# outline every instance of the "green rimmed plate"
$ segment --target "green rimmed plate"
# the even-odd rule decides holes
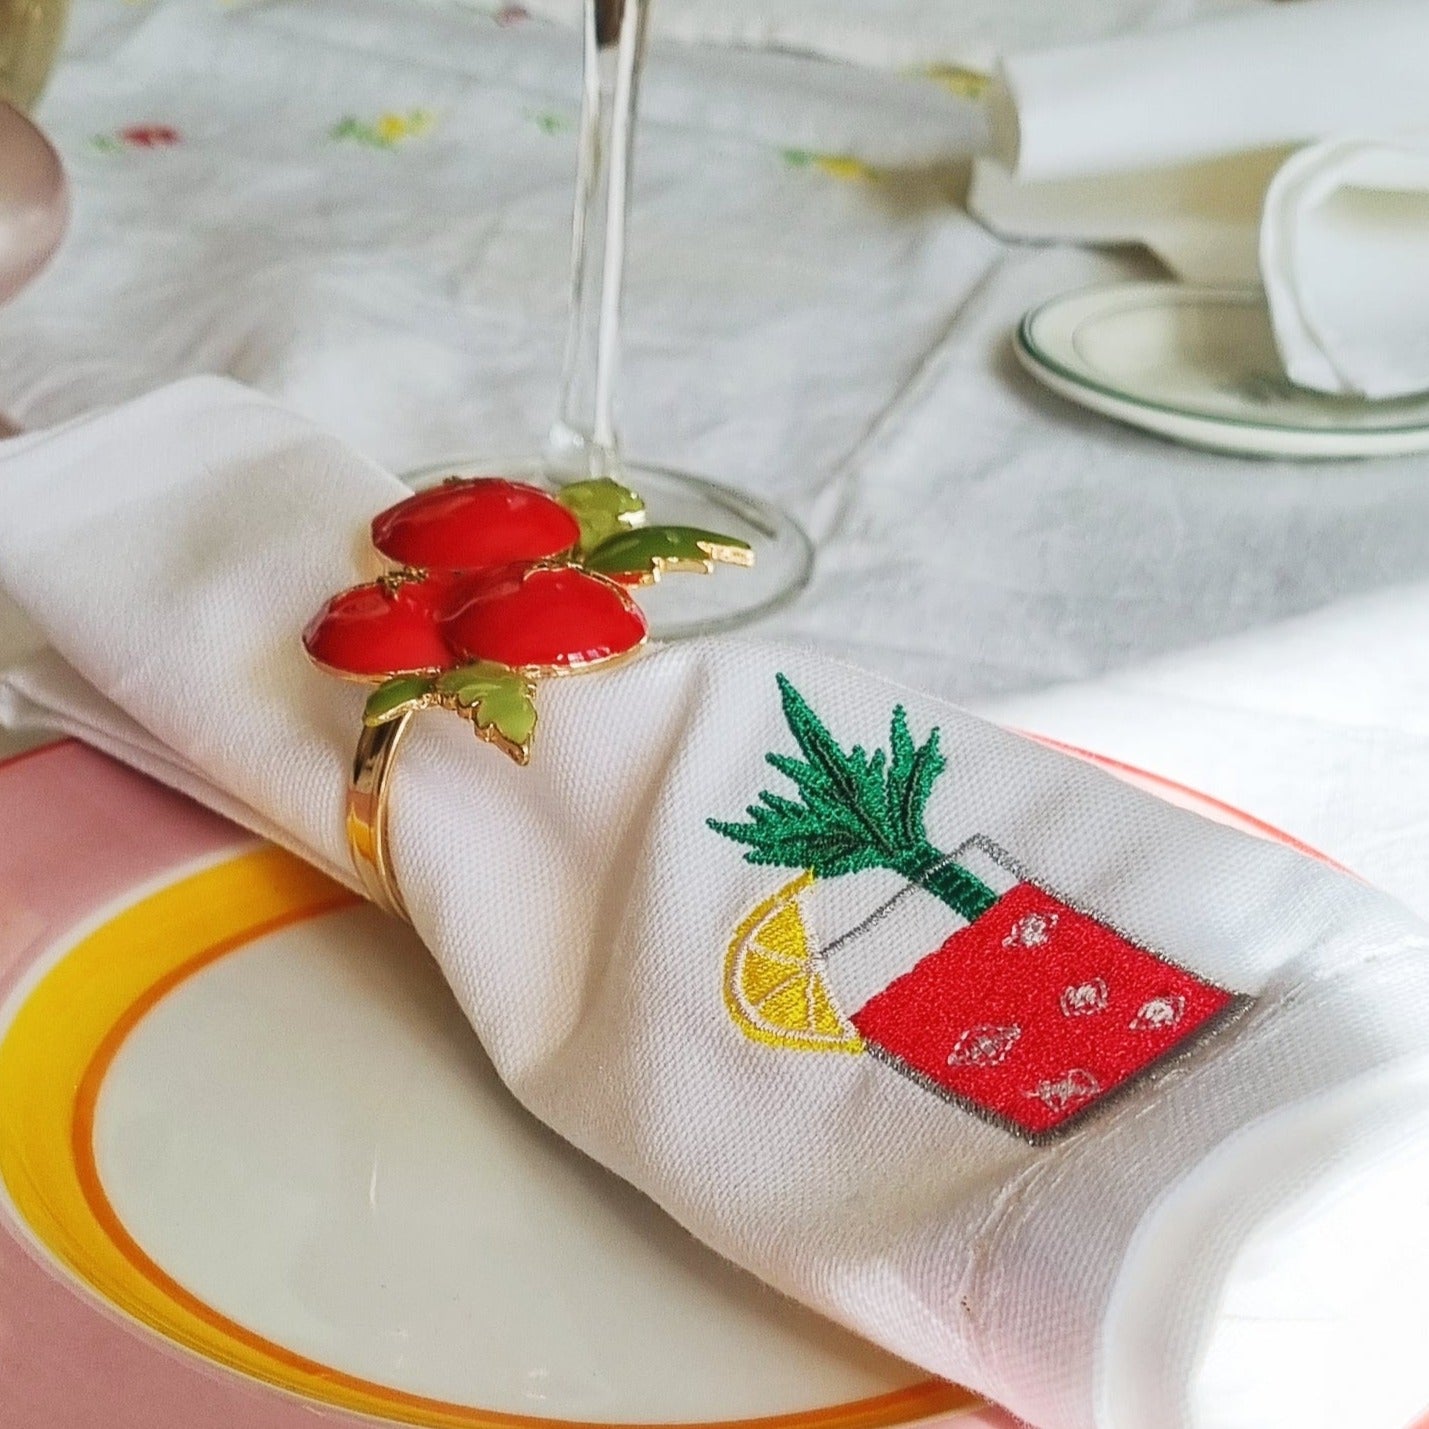
[[[1258,290],[1196,288],[1172,282],[1137,282],[1105,286],[1064,295],[1027,312],[1016,331],[1015,348],[1021,365],[1048,388],[1090,410],[1186,445],[1227,454],[1307,460],[1396,456],[1429,450],[1429,393],[1381,402],[1317,394],[1294,386],[1285,375],[1274,344],[1268,311]]]

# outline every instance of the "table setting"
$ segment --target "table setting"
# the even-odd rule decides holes
[[[1093,409],[1214,450],[1294,457],[1362,457],[1420,451],[1428,439],[1422,395],[1429,383],[1424,342],[1426,303],[1420,259],[1426,237],[1424,115],[1413,57],[1421,34],[1418,9],[1397,3],[1345,4],[1330,0],[1284,24],[1265,7],[1234,12],[1182,33],[1142,35],[1012,58],[999,73],[992,98],[994,154],[980,161],[969,203],[999,231],[1017,236],[1145,243],[1180,281],[1066,297],[1027,315],[1019,332],[1018,355],[1036,377]]]
[[[1424,427],[1422,103],[1409,84],[1426,21],[1395,0],[1074,5],[1049,26],[1032,5],[395,4],[382,0],[124,6],[77,0],[46,92],[0,110],[7,283],[0,353],[0,762],[0,1395],[18,1426],[382,1423],[510,1429],[593,1424],[843,1429],[952,1422],[975,1429],[1418,1429],[1429,1406],[1429,1069],[1423,626],[1429,567]],[[1378,82],[1331,92],[1331,61]]]

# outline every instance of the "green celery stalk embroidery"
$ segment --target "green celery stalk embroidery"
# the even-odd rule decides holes
[[[934,847],[924,828],[924,811],[933,786],[946,767],[936,728],[920,746],[913,740],[902,705],[893,710],[888,751],[843,750],[790,681],[782,674],[777,677],[786,721],[803,758],[769,752],[766,762],[790,780],[799,796],[796,800],[766,789],[747,810],[748,822],[707,821],[711,830],[748,847],[744,858],[751,863],[809,870],[822,879],[873,867],[888,868],[930,892],[970,923],[992,906],[998,896],[980,878]]]

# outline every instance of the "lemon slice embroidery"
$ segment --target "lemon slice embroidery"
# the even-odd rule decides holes
[[[792,1050],[856,1054],[864,1051],[864,1043],[838,1011],[829,993],[816,958],[810,951],[806,929],[798,901],[799,895],[814,882],[814,874],[805,872],[754,909],[737,930],[729,946],[724,973],[724,1000],[731,1019],[743,1034],[753,1040]]]

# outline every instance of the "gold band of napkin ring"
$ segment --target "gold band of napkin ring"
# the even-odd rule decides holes
[[[345,827],[353,864],[367,896],[386,911],[411,922],[392,862],[390,847],[389,810],[390,775],[396,755],[410,720],[409,714],[383,724],[363,726],[356,749],[348,792]]]

